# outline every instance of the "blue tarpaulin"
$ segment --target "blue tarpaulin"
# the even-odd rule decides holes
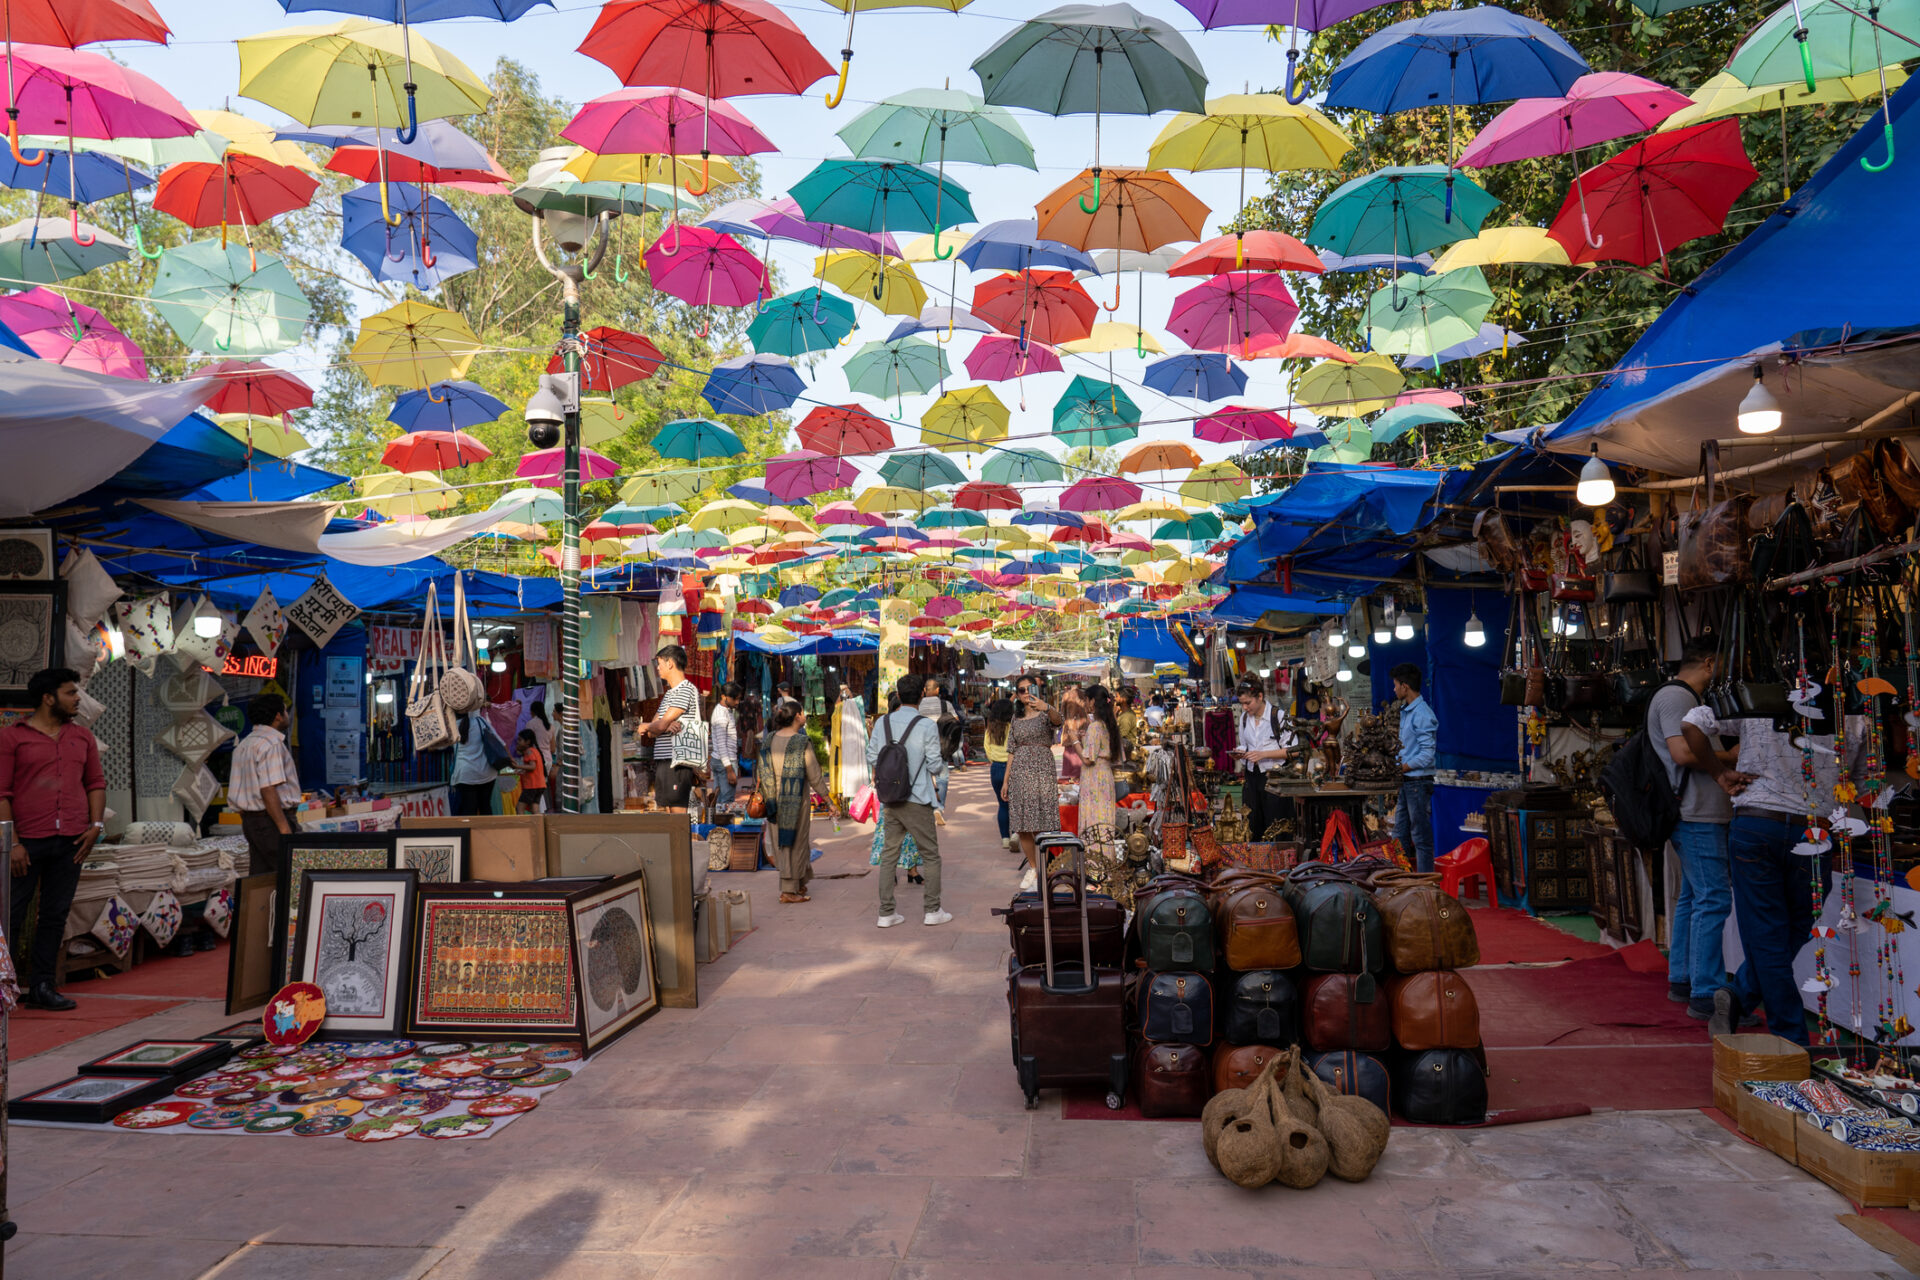
[[[1124,621],[1120,632],[1118,653],[1121,658],[1173,664],[1185,669],[1191,665],[1188,655],[1171,633],[1168,620],[1155,618],[1129,618]]]

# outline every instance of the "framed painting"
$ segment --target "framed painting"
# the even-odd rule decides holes
[[[50,581],[56,577],[56,553],[53,529],[48,528],[10,528],[0,530],[0,581]]]
[[[637,870],[576,893],[569,902],[587,1052],[593,1052],[628,1031],[659,1007],[645,871]]]
[[[65,614],[66,582],[56,581],[0,581],[0,705],[25,706],[27,681],[40,670],[65,665]]]
[[[78,1069],[82,1074],[163,1077],[200,1073],[226,1062],[237,1046],[234,1042],[211,1039],[189,1040],[141,1040],[82,1065]]]
[[[382,1038],[397,1035],[404,1026],[414,897],[419,883],[414,869],[369,872],[359,871],[307,872],[303,879],[296,976],[319,987],[326,997],[326,1013],[317,1034],[327,1038]]]
[[[7,1104],[7,1113],[10,1119],[105,1123],[123,1111],[162,1098],[171,1093],[175,1082],[172,1077],[80,1075],[13,1099]]]
[[[498,1037],[532,1039],[581,1039],[581,1012],[577,989],[568,891],[546,888],[465,884],[460,886],[421,885],[417,897],[412,989],[406,1034],[426,1038]]]
[[[248,1018],[203,1035],[201,1039],[223,1041],[231,1044],[243,1046],[262,1039],[262,1028],[259,1018]]]
[[[261,1008],[283,983],[275,982],[274,945],[278,877],[271,871],[243,878],[236,885],[233,915],[229,930],[230,952],[225,1015],[232,1016],[246,1010]],[[249,1039],[260,1037],[258,1018],[237,1025],[252,1028]]]
[[[672,1008],[697,1007],[694,937],[694,903],[691,829],[686,814],[623,813],[603,815],[547,815],[548,875],[623,874],[636,868],[645,869],[655,968],[661,1005]]]
[[[281,864],[278,870],[273,972],[277,977],[268,993],[295,980],[295,941],[299,936],[300,888],[308,872],[344,870],[363,871],[390,870],[393,866],[393,835],[389,832],[368,832],[344,834],[296,832],[281,838]]]
[[[527,883],[546,875],[543,815],[473,815],[453,817],[403,818],[400,823],[400,834],[464,829],[468,834],[465,879],[495,883]]]
[[[415,872],[420,883],[456,883],[467,879],[467,852],[470,833],[467,828],[450,827],[436,829],[404,830],[393,836],[395,869],[409,869]]]

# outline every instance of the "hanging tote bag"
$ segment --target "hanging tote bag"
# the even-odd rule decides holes
[[[683,714],[678,721],[671,741],[672,745],[671,766],[688,768],[705,777],[710,770],[708,724],[700,718],[698,703],[690,714]]]
[[[453,651],[441,680],[440,689],[447,708],[457,714],[473,712],[487,705],[487,694],[482,681],[474,669],[475,655],[464,591],[464,575],[456,571],[453,628]]]
[[[453,713],[447,707],[442,691],[444,660],[438,614],[436,585],[429,582],[420,646],[408,692],[406,711],[416,752],[452,746],[455,740]]]

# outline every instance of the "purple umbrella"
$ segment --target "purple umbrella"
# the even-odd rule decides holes
[[[1383,4],[1388,0],[1178,0],[1207,29],[1229,26],[1287,26],[1295,35],[1288,51],[1285,96],[1290,103],[1297,105],[1306,100],[1309,90],[1303,85],[1295,93],[1296,67],[1299,56],[1297,37],[1298,31],[1317,32]]]
[[[1456,162],[1460,168],[1478,168],[1525,159],[1561,155],[1651,129],[1692,102],[1686,95],[1639,76],[1609,72],[1584,75],[1575,81],[1564,98],[1522,98],[1505,109],[1484,127]]]
[[[901,257],[899,247],[891,234],[876,235],[828,223],[808,221],[802,214],[796,201],[788,196],[773,201],[767,213],[749,219],[770,237],[789,240],[824,249],[849,249],[870,253]]]
[[[770,458],[766,465],[766,488],[782,501],[800,501],[819,493],[850,486],[858,475],[856,466],[846,459],[801,449]]]

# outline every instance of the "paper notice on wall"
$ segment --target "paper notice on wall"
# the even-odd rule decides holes
[[[325,741],[326,777],[329,785],[347,784],[361,780],[364,776],[363,761],[362,736],[359,732],[341,733],[328,731]]]
[[[325,729],[330,736],[339,735],[350,735],[360,732],[364,727],[360,710],[356,707],[327,707],[323,712]]]

